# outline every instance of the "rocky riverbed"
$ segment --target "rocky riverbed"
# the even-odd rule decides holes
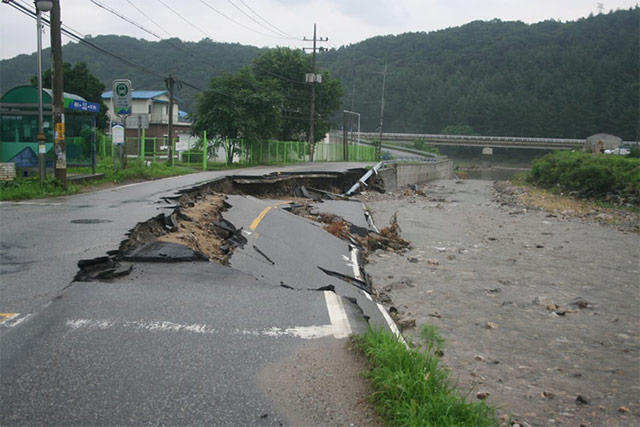
[[[411,241],[412,249],[401,255],[380,250],[370,255],[367,267],[376,288],[398,312],[400,323],[405,325],[404,333],[418,341],[419,329],[426,324],[436,325],[446,342],[442,359],[462,393],[469,393],[469,399],[486,398],[506,423],[525,425],[640,425],[640,240],[637,215],[622,212],[623,222],[610,219],[615,213],[585,213],[576,208],[531,207],[523,198],[522,191],[505,184],[476,180],[448,180],[393,194],[366,194],[362,196],[377,224],[386,224],[396,211],[403,238]]]

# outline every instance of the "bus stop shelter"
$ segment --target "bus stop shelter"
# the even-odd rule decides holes
[[[38,88],[31,86],[26,85],[15,87],[7,91],[0,99],[0,162],[15,163],[17,168],[29,169],[38,167]],[[97,114],[100,110],[100,104],[89,102],[81,96],[64,92],[65,136],[68,166],[90,166],[95,169],[96,121]],[[53,168],[53,138],[52,93],[51,89],[43,89],[42,95],[43,101],[43,128],[46,139],[46,163],[48,168]]]

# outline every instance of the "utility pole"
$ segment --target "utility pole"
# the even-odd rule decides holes
[[[43,122],[43,99],[42,94],[43,90],[42,83],[42,32],[41,13],[50,11],[52,5],[46,2],[40,1],[41,2],[36,1],[37,25],[37,55],[38,89],[38,134],[37,138],[38,142],[38,151],[40,180],[42,184],[46,179],[46,161],[45,157],[46,149],[46,137],[44,133]]]
[[[63,100],[63,67],[61,37],[61,23],[60,0],[53,0],[50,16],[50,37],[51,39],[52,69],[53,113],[54,117],[54,177],[61,182],[65,189],[67,186],[67,171],[65,133],[64,105]]]
[[[321,83],[321,77],[317,74],[316,65],[316,58],[317,42],[324,42],[328,41],[328,38],[317,38],[316,33],[316,24],[314,24],[313,39],[309,40],[305,36],[304,41],[313,41],[312,56],[312,73],[306,75],[306,82],[311,84],[311,93],[310,116],[309,144],[310,146],[310,160],[312,163],[315,149],[314,127],[315,117],[315,96],[316,98],[315,90],[316,83]],[[320,47],[320,51],[324,50]]]
[[[383,133],[384,113],[385,94],[385,90],[387,70],[387,65],[386,62],[383,73],[382,92],[380,108],[380,122],[379,127],[380,127],[378,143],[376,147],[376,159],[381,161],[381,149]]]
[[[170,76],[164,80],[167,88],[169,92],[168,125],[168,144],[169,162],[172,167],[174,164],[174,158],[173,135],[173,112],[174,92],[175,80],[171,73]]]

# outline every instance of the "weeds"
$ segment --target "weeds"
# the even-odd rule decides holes
[[[640,205],[640,159],[613,155],[596,155],[579,152],[557,151],[546,155],[534,161],[527,177],[528,181],[545,188],[560,190],[581,198],[591,198],[609,201],[619,205],[623,204]]]
[[[19,200],[67,195],[76,193],[78,190],[76,186],[70,185],[65,189],[60,182],[50,177],[42,184],[39,177],[33,177],[25,178],[19,177],[12,181],[0,181],[0,200]]]
[[[423,326],[420,332],[420,336],[423,340],[426,347],[427,347],[428,351],[432,353],[441,352],[444,346],[444,340],[439,333],[437,326],[428,324]]]
[[[371,367],[367,375],[374,389],[372,399],[377,410],[389,425],[408,426],[494,426],[498,425],[493,409],[484,402],[468,403],[452,385],[447,370],[439,366],[439,360],[433,351],[421,352],[415,349],[408,348],[390,333],[380,330],[370,329],[365,335],[356,338],[356,342],[369,361]],[[442,346],[443,341],[435,328],[422,328],[431,347]]]
[[[74,194],[86,188],[106,183],[119,183],[136,180],[156,179],[195,172],[191,169],[177,166],[170,166],[165,163],[155,163],[148,165],[138,159],[129,162],[128,167],[124,169],[114,167],[111,162],[102,162],[97,165],[96,172],[105,174],[102,179],[74,185],[68,182],[66,190],[60,182],[50,177],[41,185],[39,177],[17,178],[12,181],[0,182],[0,200],[19,200],[67,195]],[[91,172],[91,168],[69,168],[69,173],[87,174]]]

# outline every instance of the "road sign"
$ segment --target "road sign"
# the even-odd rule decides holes
[[[125,129],[121,124],[117,124],[112,127],[111,132],[112,130],[112,144],[115,145],[123,145],[125,142]]]
[[[100,112],[100,104],[91,102],[75,100],[73,100],[68,104],[67,108],[74,110],[94,112]]]
[[[127,79],[117,79],[113,81],[112,90],[112,100],[114,108],[114,113],[119,116],[128,116],[132,114],[132,98],[131,81]]]
[[[305,75],[305,79],[306,83],[322,83],[322,74],[306,73]]]

